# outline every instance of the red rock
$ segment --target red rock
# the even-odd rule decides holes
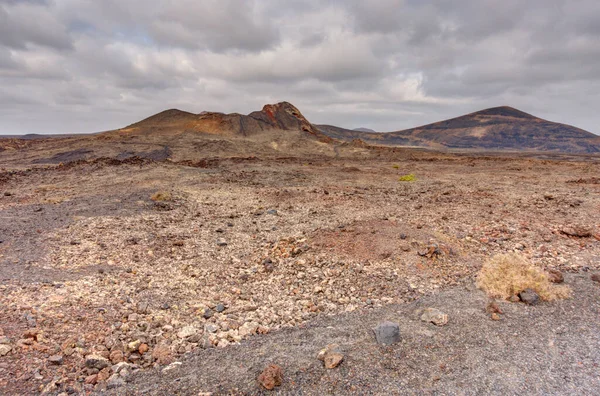
[[[553,269],[549,269],[546,271],[548,275],[548,279],[550,282],[559,284],[564,282],[564,278],[563,274],[559,271]]]
[[[142,354],[146,353],[149,349],[148,345],[144,343],[139,346],[138,351],[141,355]]]
[[[272,390],[276,387],[281,385],[283,380],[283,375],[281,367],[275,364],[271,364],[259,375],[257,379],[260,385],[264,388],[268,390]]]
[[[499,314],[503,314],[503,312],[496,302],[493,301],[489,303],[486,308],[486,312],[491,313]]]
[[[152,352],[152,357],[161,365],[166,365],[172,363],[173,359],[173,357],[171,351],[169,347],[163,345],[159,345],[154,348]]]
[[[110,376],[112,373],[112,372],[111,368],[107,367],[103,369],[97,374],[97,380],[98,382],[102,381],[106,381]]]
[[[110,353],[109,357],[110,361],[114,364],[116,364],[124,361],[124,355],[122,351],[118,350],[114,350]]]
[[[85,384],[89,384],[93,385],[97,383],[98,379],[98,374],[93,374],[85,378]]]

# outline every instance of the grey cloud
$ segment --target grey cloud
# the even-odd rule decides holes
[[[206,48],[217,51],[232,50],[230,49],[255,51],[269,48],[278,42],[279,38],[277,29],[271,25],[268,18],[256,14],[257,1],[211,0],[195,1],[187,0],[178,2],[172,2],[163,9],[159,10],[149,28],[149,32],[156,41],[163,45],[172,45],[190,48]]]
[[[218,0],[151,2],[144,0],[102,0],[18,1],[0,0],[0,100],[6,110],[0,120],[0,132],[69,132],[103,130],[122,126],[165,108],[178,107],[190,111],[215,110],[248,113],[267,102],[287,100],[297,105],[310,120],[350,127],[366,126],[377,130],[397,130],[496,105],[512,105],[535,114],[598,132],[600,99],[600,1],[580,0],[575,4],[566,0],[426,0],[304,0],[252,0],[248,1]]]
[[[24,49],[29,45],[37,45],[51,47],[60,50],[64,50],[72,48],[71,40],[64,26],[51,13],[47,7],[31,2],[25,2],[21,3],[11,2],[7,6],[0,5],[0,44],[17,49]]]

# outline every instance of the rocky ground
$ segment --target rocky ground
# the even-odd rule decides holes
[[[12,169],[8,163],[0,174],[0,388],[7,394],[108,392],[170,394],[262,392],[255,377],[271,362],[283,369],[283,393],[411,393],[426,390],[432,393],[579,393],[597,387],[599,355],[584,350],[598,344],[597,313],[599,290],[589,276],[600,269],[600,165],[597,158],[568,161],[423,153],[362,160],[350,158],[295,158],[263,159],[254,157],[182,163],[141,160],[92,160],[46,167]],[[485,311],[486,298],[471,286],[483,262],[496,253],[519,251],[539,267],[563,271],[574,290],[574,299],[532,307],[502,302],[502,321],[493,321]],[[379,349],[369,328],[384,320],[399,321],[403,341],[390,349]],[[346,359],[337,368],[324,372],[315,352],[335,342]],[[449,324],[440,328],[420,322],[414,312],[428,304],[449,314]],[[553,362],[548,375],[562,371],[571,380],[538,382],[545,361]],[[529,383],[520,376],[523,369],[536,362],[540,368]],[[505,370],[514,382],[501,384],[494,370]],[[530,348],[507,353],[526,339]],[[405,174],[415,174],[416,181],[399,181]],[[548,347],[553,330],[558,338]]]

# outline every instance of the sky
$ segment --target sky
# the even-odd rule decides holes
[[[549,120],[567,123],[600,135],[600,1],[596,0],[302,0],[164,0],[0,0],[0,134],[95,132],[120,128],[165,109],[176,108],[196,113],[210,111],[249,113],[268,103],[290,101],[313,123],[331,124],[347,128],[367,127],[379,131],[400,130],[495,106],[509,105]]]

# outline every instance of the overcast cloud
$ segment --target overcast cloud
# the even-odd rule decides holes
[[[307,1],[243,0],[0,0],[0,134],[94,132],[121,127],[169,107],[198,113],[203,110],[248,113],[266,104],[285,100],[294,103],[313,123],[327,123],[350,128],[367,127],[382,131],[399,130],[498,105],[509,105],[550,120],[569,123],[600,135],[600,2],[596,0],[428,0],[313,0]]]

